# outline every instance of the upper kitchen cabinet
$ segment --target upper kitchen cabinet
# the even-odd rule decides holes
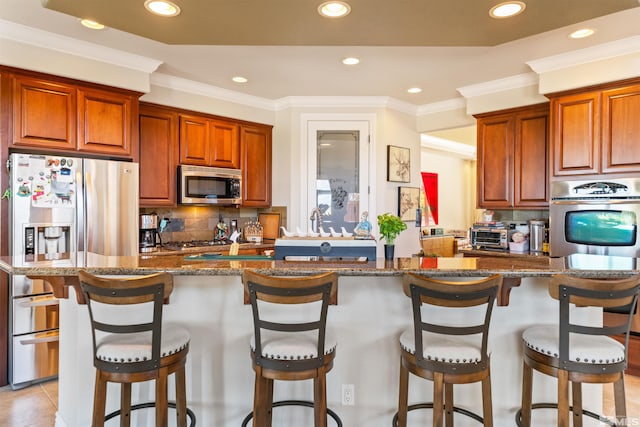
[[[527,208],[548,208],[548,174],[547,164],[548,142],[548,123],[549,109],[548,104],[540,105],[477,115],[477,132],[478,152],[477,175],[477,193],[478,207],[496,209]]]
[[[139,117],[139,144],[140,152],[139,159],[140,181],[140,207],[156,207],[160,206],[171,207],[176,205],[176,197],[177,169],[179,153],[178,140],[178,114],[175,110],[141,103]]]
[[[601,174],[632,174],[640,172],[640,151],[637,144],[640,134],[640,82],[636,79],[632,81],[614,83],[558,94],[548,95],[551,100],[551,126],[553,173],[554,177],[583,175],[594,177]]]
[[[132,158],[133,146],[137,146],[137,130],[133,118],[138,117],[138,97],[128,94],[95,89],[78,88],[78,151]]]
[[[211,119],[203,116],[187,115],[180,114],[180,163],[185,164],[231,168],[236,169],[240,168],[239,126],[234,122],[229,122]]]
[[[13,85],[13,137],[9,145],[16,147],[28,147],[48,149],[76,150],[76,107],[77,103],[76,88],[70,85],[22,76],[12,76]]]
[[[83,152],[117,157],[134,158],[137,153],[137,133],[138,93],[120,89],[100,86],[37,73],[19,71],[10,74],[12,94],[12,136],[9,142],[10,147],[26,149]]]
[[[252,126],[248,125],[241,125],[240,134],[242,158],[242,206],[251,207],[267,207],[271,206],[272,196],[272,127],[259,125]]]

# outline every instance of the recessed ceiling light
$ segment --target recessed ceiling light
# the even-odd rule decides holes
[[[412,93],[413,94],[422,92],[422,89],[418,87],[412,87],[407,90],[408,93]]]
[[[347,15],[350,13],[351,9],[350,5],[344,2],[340,1],[328,1],[323,3],[318,7],[318,11],[322,16],[332,18],[342,17]]]
[[[526,6],[524,2],[518,1],[511,1],[507,2],[501,3],[492,7],[489,12],[489,15],[494,18],[505,18],[514,16],[523,12]]]
[[[90,29],[97,30],[101,30],[105,28],[106,27],[102,24],[98,22],[88,19],[81,19],[80,22],[82,25]]]
[[[169,17],[177,16],[181,11],[179,7],[176,4],[166,0],[146,0],[144,4],[145,8],[154,14]]]
[[[346,65],[355,65],[359,64],[360,60],[358,58],[354,57],[347,57],[342,60],[342,63]]]
[[[588,28],[584,28],[575,31],[570,34],[569,37],[574,39],[578,39],[588,37],[594,34],[595,30]]]
[[[244,77],[240,76],[236,76],[232,78],[232,82],[233,81],[237,83],[244,83],[248,82],[248,79]]]

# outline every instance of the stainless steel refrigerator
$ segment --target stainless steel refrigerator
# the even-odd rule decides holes
[[[77,266],[79,258],[76,253],[83,251],[106,255],[138,255],[138,201],[139,189],[138,164],[130,162],[78,158],[69,156],[13,153],[10,157],[11,202],[9,232],[11,254],[19,263],[34,265]],[[14,275],[10,281],[9,381],[15,389],[57,376],[58,368],[58,304],[47,285],[38,280],[31,280],[24,276]]]

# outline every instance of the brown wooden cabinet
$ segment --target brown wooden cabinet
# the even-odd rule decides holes
[[[220,120],[213,120],[205,117],[180,114],[180,163],[186,164],[240,169],[240,161],[239,126],[234,122],[228,122]]]
[[[104,88],[88,84],[84,87],[81,83],[52,76],[48,76],[37,73],[11,74],[13,106],[12,110],[13,136],[9,143],[9,147],[22,148],[29,148],[42,151],[74,151],[129,158],[134,158],[137,151],[137,135],[138,93],[114,88]]]
[[[76,87],[56,82],[50,82],[42,79],[22,76],[12,76],[13,104],[13,137],[10,141],[10,146],[17,147],[30,147],[42,149],[52,149],[75,150],[76,146],[77,124],[76,104],[77,105]]]
[[[547,161],[548,139],[548,104],[540,105],[477,115],[477,132],[478,152],[477,175],[477,203],[480,208],[502,209],[519,208],[548,208],[548,174]]]
[[[240,135],[242,159],[242,167],[241,165],[243,179],[242,198],[242,206],[253,207],[271,207],[272,197],[272,141],[271,137],[272,131],[272,126],[257,126],[242,125],[240,131]]]
[[[138,105],[137,96],[104,90],[84,88],[78,88],[78,144],[77,148],[79,151],[124,157],[132,157],[133,147],[137,147],[137,127],[134,118],[138,116]]]
[[[178,113],[174,110],[141,103],[139,117],[139,143],[140,153],[139,158],[140,180],[140,207],[176,206],[178,153]]]
[[[586,178],[604,174],[634,174],[640,172],[640,153],[637,142],[640,137],[640,97],[640,81],[636,79],[632,81],[619,82],[558,94],[548,95],[551,101],[551,124],[553,176],[558,177],[582,175]]]

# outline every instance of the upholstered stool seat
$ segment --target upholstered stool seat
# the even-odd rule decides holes
[[[190,426],[195,426],[195,415],[187,407],[185,369],[190,340],[190,332],[176,325],[164,325],[162,321],[163,304],[173,290],[173,277],[166,273],[124,279],[97,277],[81,270],[78,274],[80,283],[89,311],[92,329],[94,363],[96,374],[92,427],[102,427],[107,420],[120,416],[120,427],[131,426],[131,411],[144,408],[155,407],[156,427],[166,427],[168,422],[167,411],[169,407],[176,408],[177,427],[187,427],[187,416],[191,422]],[[155,379],[155,401],[131,405],[131,383],[141,382]],[[121,383],[121,409],[105,415],[108,382]],[[176,403],[168,402],[167,380],[169,374],[176,374]],[[109,311],[108,306],[118,306],[118,312]],[[121,310],[124,306],[129,310],[125,313]],[[129,316],[134,320],[128,322]]]
[[[625,361],[625,346],[614,339],[606,336],[591,336],[579,335],[570,338],[569,349],[569,360],[576,363],[593,364],[613,364]],[[522,336],[524,345],[530,349],[539,353],[558,358],[560,353],[559,344],[559,335],[558,326],[552,325],[542,325],[529,328],[525,330]]]
[[[604,384],[613,383],[614,392],[616,425],[626,425],[626,408],[624,384],[624,373],[627,363],[627,351],[631,314],[635,310],[640,290],[640,275],[614,280],[584,278],[566,275],[557,275],[550,278],[549,289],[550,296],[559,301],[559,323],[552,325],[535,325],[526,329],[522,335],[523,357],[522,408],[516,412],[516,425],[528,427],[540,424],[532,421],[532,409],[545,408],[557,408],[557,426],[562,427],[570,426],[570,411],[573,415],[573,427],[583,426],[583,414],[600,421],[605,419],[598,414],[582,409],[582,383]],[[626,322],[613,326],[592,326],[574,319],[571,312],[593,307],[600,308],[624,308],[628,316]],[[558,403],[532,403],[533,370],[558,378]],[[624,342],[619,342],[610,336],[622,335]],[[569,406],[569,392],[570,384],[573,405]]]
[[[401,352],[398,411],[395,415],[392,424],[401,427],[406,427],[408,411],[426,408],[433,408],[433,427],[441,427],[445,420],[447,427],[454,427],[454,412],[468,416],[488,426],[492,426],[491,382],[490,377],[490,355],[488,349],[488,334],[491,315],[496,296],[503,277],[496,275],[482,279],[454,280],[438,279],[407,273],[403,279],[404,293],[411,298],[413,313],[413,328],[402,333],[399,339]],[[455,407],[453,401],[453,385],[482,382],[483,418],[465,409]],[[433,381],[434,402],[408,405],[409,373]],[[457,311],[458,319],[440,319],[441,312],[432,311],[444,307]],[[475,308],[477,316],[465,317]]]
[[[126,335],[108,335],[97,341],[96,346],[96,357],[101,360],[114,363],[129,363],[133,362],[146,361],[152,359],[152,348],[151,335],[147,333],[135,333]],[[188,347],[190,340],[190,333],[185,329],[175,325],[163,325],[162,330],[162,337],[160,349],[160,357],[166,357],[184,350]]]
[[[244,287],[252,306],[254,325],[254,332],[250,342],[251,356],[255,373],[255,383],[253,412],[244,419],[242,426],[246,426],[253,418],[253,427],[272,427],[272,408],[289,405],[300,405],[314,408],[314,427],[327,427],[327,415],[331,416],[339,427],[343,425],[339,417],[327,407],[326,394],[326,374],[333,366],[337,345],[335,338],[326,328],[328,306],[336,297],[338,277],[336,273],[327,273],[313,276],[291,277],[273,277],[260,274],[247,269],[243,273]],[[273,402],[274,380],[294,381],[313,379],[314,389],[314,402],[295,400]],[[271,312],[265,308],[264,304],[271,306]]]
[[[269,359],[282,360],[300,360],[317,358],[317,333],[298,333],[294,336],[290,333],[283,334],[270,331],[264,331],[262,335],[262,357]],[[334,352],[337,346],[337,342],[329,331],[325,337],[325,343],[324,356],[328,355]],[[256,349],[255,342],[255,337],[251,337],[250,344],[250,348],[253,353]]]

